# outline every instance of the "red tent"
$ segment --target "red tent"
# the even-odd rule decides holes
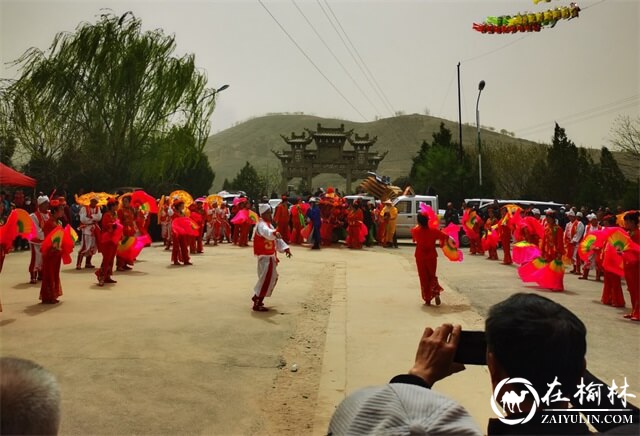
[[[11,168],[0,162],[0,186],[9,186],[30,187],[35,188],[36,184],[36,180],[17,171]]]

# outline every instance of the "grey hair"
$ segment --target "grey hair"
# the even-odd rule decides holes
[[[28,434],[57,435],[60,421],[60,393],[57,381],[54,375],[36,363],[28,360],[11,357],[1,357],[0,362],[0,434]]]

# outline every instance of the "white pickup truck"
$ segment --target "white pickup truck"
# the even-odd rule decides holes
[[[411,234],[410,230],[417,224],[417,216],[420,210],[419,207],[419,203],[424,203],[432,208],[437,215],[439,213],[438,200],[437,196],[415,195],[411,196],[401,196],[395,199],[393,203],[399,212],[396,221],[396,234],[398,238],[410,238]]]

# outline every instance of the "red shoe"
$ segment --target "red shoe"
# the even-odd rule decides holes
[[[77,265],[76,266],[76,270],[81,270],[82,268],[83,267],[79,264]]]
[[[188,261],[183,263],[185,264],[183,265],[187,266],[192,265],[194,264]]]
[[[627,319],[631,319],[632,318],[632,314],[630,313],[628,314],[623,315],[623,318]]]
[[[252,309],[253,311],[264,312],[269,311],[269,309],[263,306],[258,305],[254,305]]]
[[[87,264],[86,266],[85,264],[85,269],[94,269],[95,267],[95,266],[91,264]]]
[[[182,264],[180,262],[176,261],[174,261],[173,264],[174,265],[180,266]]]
[[[118,282],[110,278],[108,278],[104,280],[104,283],[116,283]]]

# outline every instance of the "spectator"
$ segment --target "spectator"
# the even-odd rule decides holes
[[[56,378],[48,371],[32,361],[9,357],[1,357],[0,362],[0,399],[0,434],[11,435],[31,434],[48,435],[54,435],[58,433],[60,418],[60,393]]]
[[[427,328],[419,345],[415,364],[409,374],[394,377],[389,384],[361,389],[351,394],[340,403],[333,415],[329,425],[328,435],[361,434],[426,435],[432,434],[451,435],[479,435],[481,432],[465,409],[455,401],[429,389],[432,383],[446,376],[452,361],[460,335],[460,326],[443,325],[435,330]]]
[[[459,223],[459,214],[457,210],[453,207],[453,203],[448,201],[447,205],[447,209],[445,212],[444,216],[445,222],[445,226],[450,224],[451,223],[458,225]]]
[[[585,371],[586,329],[583,323],[570,311],[549,299],[535,294],[520,294],[514,295],[490,308],[486,321],[487,363],[493,389],[505,378],[521,377],[528,380],[541,397],[548,391],[548,387],[556,378],[561,383],[563,397],[572,398]],[[437,381],[461,370],[461,365],[452,361],[458,346],[461,330],[460,326],[444,325],[434,330],[427,328],[419,345],[415,363],[408,375],[398,376],[391,381],[408,383],[428,388]],[[488,434],[589,434],[589,429],[584,423],[542,424],[542,411],[540,407],[529,422],[511,426],[503,423],[497,419],[489,419]],[[534,404],[525,400],[520,405],[522,412],[510,413],[506,410],[509,419],[525,418]],[[555,409],[569,408],[569,401],[552,403]]]

